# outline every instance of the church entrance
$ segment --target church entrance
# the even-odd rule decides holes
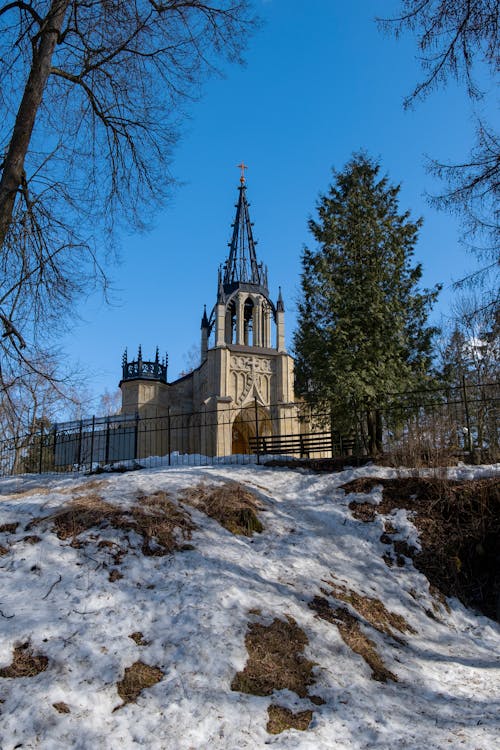
[[[255,437],[258,431],[260,436],[272,435],[271,423],[268,411],[259,405],[256,417],[254,404],[252,404],[242,409],[237,415],[233,423],[232,430],[232,454],[251,454],[250,441],[250,437]]]

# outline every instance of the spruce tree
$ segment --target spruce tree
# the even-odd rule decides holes
[[[391,185],[386,177],[379,178],[380,166],[362,153],[354,155],[342,172],[333,171],[334,179],[327,193],[319,198],[317,218],[309,220],[309,228],[317,244],[316,250],[306,248],[303,253],[298,327],[294,339],[296,362],[297,390],[313,407],[331,413],[334,427],[345,433],[362,432],[370,454],[381,449],[382,439],[381,409],[390,393],[421,387],[430,377],[434,328],[427,325],[427,315],[440,289],[419,291],[418,286],[422,273],[421,265],[412,260],[421,220],[412,221],[409,212],[400,213],[398,202],[399,186]]]

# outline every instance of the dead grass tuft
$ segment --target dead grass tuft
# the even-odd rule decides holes
[[[118,570],[116,569],[112,569],[109,574],[108,578],[110,582],[115,582],[123,578],[123,574]]]
[[[145,641],[142,632],[138,631],[136,631],[129,635],[129,637],[139,646],[148,646],[150,643],[150,641]]]
[[[136,661],[130,667],[126,668],[123,679],[117,683],[117,690],[119,695],[123,701],[123,705],[135,701],[142,691],[155,685],[163,678],[164,672],[157,667],[152,667],[140,661]]]
[[[9,550],[10,549],[1,545],[0,546],[0,556],[4,556],[4,555],[8,554]]]
[[[368,597],[335,582],[331,580],[324,581],[332,587],[330,591],[323,591],[326,595],[331,596],[352,606],[361,617],[380,633],[384,633],[401,643],[401,639],[395,635],[394,630],[403,633],[416,633],[415,629],[402,616],[387,609],[383,603],[379,599]]]
[[[41,519],[35,519],[30,526],[49,521],[53,522],[53,529],[61,540],[71,539],[72,546],[81,546],[82,542],[77,539],[79,535],[88,530],[107,526],[127,532],[135,532],[143,538],[141,549],[144,555],[153,556],[163,556],[180,548],[181,540],[190,539],[195,526],[188,514],[177,506],[162,491],[149,496],[138,497],[138,504],[129,509],[123,509],[104,501],[100,497],[90,494],[76,499],[62,507],[59,511]],[[124,552],[119,546],[114,558],[116,565],[120,562]]]
[[[153,556],[162,556],[180,548],[181,544],[178,535],[184,540],[191,539],[192,532],[196,527],[187,513],[176,505],[165,492],[159,491],[151,495],[139,497],[140,506],[135,506],[131,512],[135,526],[130,529],[135,531],[143,537],[142,551],[144,555]]]
[[[57,702],[52,704],[53,708],[60,713],[62,713],[66,714],[71,713],[70,707],[64,702],[60,701],[62,702]]]
[[[264,696],[269,695],[275,690],[289,689],[301,697],[307,697],[307,688],[314,680],[312,673],[313,663],[305,658],[302,654],[308,642],[307,636],[291,616],[285,621],[275,618],[270,625],[249,622],[245,643],[248,653],[248,659],[244,669],[236,674],[231,684],[231,690],[254,695]]]
[[[250,536],[255,532],[261,533],[264,527],[257,515],[257,510],[262,510],[262,506],[252,492],[237,482],[227,482],[222,485],[206,485],[202,483],[194,487],[185,489],[181,496],[181,500],[203,512],[210,517],[215,519],[226,529],[234,534]]]
[[[0,525],[0,533],[15,533],[16,530],[19,524],[15,522],[13,523],[7,523]]]
[[[32,545],[39,543],[43,540],[40,539],[42,538],[37,535],[29,535],[22,538],[21,541]]]
[[[0,678],[12,678],[33,677],[47,669],[48,663],[48,658],[41,654],[34,654],[29,641],[14,648],[12,663],[8,666],[0,669]]]
[[[295,713],[284,707],[277,705],[270,705],[268,708],[268,714],[269,718],[266,729],[269,734],[278,734],[289,729],[296,729],[302,731],[307,730],[312,720],[313,713],[310,709]]]
[[[372,671],[371,677],[375,680],[385,682],[389,679],[396,682],[398,678],[385,666],[375,647],[374,643],[361,630],[359,621],[345,608],[332,608],[326,598],[315,596],[308,606],[316,612],[317,616],[332,624],[336,625],[342,638],[348,647],[363,658]]]

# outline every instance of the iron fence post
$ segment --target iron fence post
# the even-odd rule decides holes
[[[137,411],[135,416],[134,435],[134,460],[138,459],[137,458],[138,446],[139,419],[139,414]]]
[[[43,422],[40,427],[40,440],[39,461],[39,472],[37,473],[41,474],[42,472],[43,449],[43,439],[44,435]]]
[[[462,385],[464,401],[464,406],[466,421],[467,436],[468,450],[472,457],[474,448],[473,450],[472,436],[470,426],[470,422],[469,407],[466,386],[465,379],[465,375],[462,375]]]
[[[105,464],[107,465],[109,462],[109,458],[110,436],[110,417],[108,416],[106,420],[106,426],[105,449]]]
[[[259,432],[258,413],[258,409],[257,398],[255,395],[254,400],[255,420],[256,442],[257,462],[260,466],[260,457]]]
[[[167,445],[168,461],[168,465],[171,466],[171,422],[170,405],[167,410]]]
[[[53,432],[52,453],[52,458],[53,456],[52,462],[55,470],[56,468],[56,456],[57,434],[57,423],[55,423],[53,428]]]
[[[92,429],[91,433],[90,452],[90,471],[92,471],[93,463],[94,438],[95,428],[95,414],[92,418]]]
[[[83,419],[80,419],[79,432],[78,453],[78,467],[80,467],[81,463],[82,446],[83,430]]]

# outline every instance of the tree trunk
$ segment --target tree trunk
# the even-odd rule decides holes
[[[380,411],[376,409],[368,409],[366,413],[367,428],[368,434],[368,450],[370,455],[372,456],[376,455],[382,451],[382,416]]]
[[[382,413],[378,408],[375,412],[375,435],[376,449],[378,453],[382,453],[383,449],[383,428]]]
[[[53,54],[70,0],[52,0],[50,8],[39,31],[38,43],[34,45],[32,63],[19,108],[8,150],[4,163],[0,183],[0,251],[2,248],[11,223],[17,193],[22,182],[24,174],[26,157],[36,117],[50,73]]]

